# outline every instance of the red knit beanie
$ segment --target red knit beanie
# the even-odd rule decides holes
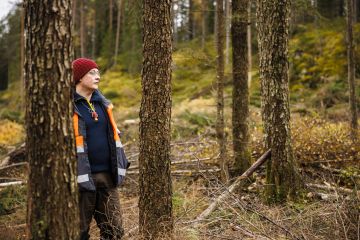
[[[76,84],[85,74],[87,74],[90,70],[95,68],[98,69],[98,68],[97,64],[93,60],[85,58],[78,58],[72,62],[73,80],[74,80]]]

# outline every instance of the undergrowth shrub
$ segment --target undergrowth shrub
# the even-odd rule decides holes
[[[0,120],[0,145],[7,146],[14,145],[19,143],[24,140],[25,136],[24,130],[23,126],[15,122],[13,122],[9,120]]]
[[[349,160],[353,162],[360,161],[360,142],[352,143],[350,136],[349,122],[336,122],[336,123],[317,118],[308,118],[304,117],[299,119],[293,119],[291,127],[293,148],[295,156],[298,162],[330,161],[345,160]],[[266,151],[263,147],[263,136],[260,129],[258,129],[252,133],[252,144],[255,157],[258,157]],[[358,139],[360,138],[360,134],[358,134]]]
[[[26,187],[24,186],[8,186],[0,192],[0,215],[3,215],[13,213],[16,209],[17,207],[21,206],[25,206],[26,202]]]

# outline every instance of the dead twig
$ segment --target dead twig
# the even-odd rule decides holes
[[[220,203],[224,202],[230,195],[233,192],[241,185],[242,180],[247,178],[259,167],[271,156],[271,150],[269,150],[261,156],[252,166],[239,177],[235,180],[235,182],[210,204],[208,208],[203,211],[196,219],[201,220],[207,217],[216,209],[219,204]]]

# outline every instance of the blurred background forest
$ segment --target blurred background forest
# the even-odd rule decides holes
[[[347,76],[346,8],[345,0],[294,0],[291,7],[289,56],[290,68],[290,107],[294,152],[300,166],[327,163],[327,168],[335,169],[340,172],[324,172],[325,176],[343,187],[356,190],[359,183],[359,145],[352,142],[349,136],[349,90]],[[173,14],[172,136],[173,145],[172,154],[174,159],[195,159],[213,159],[217,157],[215,137],[216,103],[215,85],[216,73],[215,5],[213,0],[173,0]],[[112,101],[116,108],[115,116],[120,127],[130,161],[137,159],[138,119],[141,97],[142,42],[142,20],[141,1],[136,0],[130,1],[73,0],[73,26],[74,58],[81,57],[93,58],[99,64],[101,72],[100,90]],[[21,64],[23,57],[23,28],[21,21],[23,15],[21,1],[14,1],[13,9],[0,22],[0,159],[22,144],[25,138],[24,121],[25,103],[23,85],[23,68]],[[342,200],[334,200],[331,195],[317,197],[324,201],[331,200],[335,205],[316,203],[305,205],[315,196],[304,193],[304,202],[291,205],[290,209],[258,207],[262,204],[248,196],[241,200],[256,203],[258,211],[276,220],[290,214],[301,216],[290,221],[288,228],[300,235],[300,231],[308,239],[325,239],[336,230],[340,240],[350,235],[359,237],[359,229],[355,226],[358,219],[359,205],[343,204]],[[255,5],[255,0],[251,4],[250,36],[249,40],[251,68],[249,81],[251,150],[253,159],[257,159],[264,152],[261,116],[261,101],[259,77],[259,65]],[[196,216],[201,210],[201,183],[197,183],[186,190],[188,183],[176,180],[173,200],[176,218],[183,219],[185,215]],[[225,129],[229,141],[228,151],[232,157],[231,137],[232,73],[230,25],[230,9],[226,14],[225,85]],[[13,188],[4,192],[0,205],[0,214],[7,215],[16,211],[18,215],[1,219],[21,225],[24,221],[25,207],[24,188]],[[285,239],[283,230],[262,221],[261,215],[241,215],[248,223],[246,227],[253,232],[240,231],[242,235],[266,236],[265,232],[272,230],[274,239]],[[356,78],[360,77],[360,1],[356,0],[354,22]],[[317,177],[323,183],[327,181],[320,170],[303,170],[307,178]],[[201,174],[199,170],[184,172],[175,165],[172,170],[179,170],[178,174],[194,175]],[[125,206],[132,206],[135,202],[132,193],[128,193]],[[360,88],[357,80],[356,90],[358,110],[360,107]],[[130,228],[135,218],[130,213],[125,223]],[[214,217],[222,219],[230,219],[224,210]],[[225,227],[215,222],[206,227],[217,229]],[[7,173],[7,177],[21,178],[26,175]],[[247,188],[250,193],[258,187],[259,181]],[[188,231],[188,239],[195,239],[196,233]],[[316,211],[325,213],[315,217],[310,214]],[[341,228],[355,219],[354,226]],[[334,214],[333,221],[327,222],[327,216]],[[224,235],[237,228],[231,225]],[[200,207],[195,210],[191,208],[194,204]],[[346,215],[348,210],[356,215]],[[191,146],[191,142],[202,142]],[[175,144],[185,141],[189,144]],[[263,175],[259,174],[259,179],[263,179]],[[207,185],[207,192],[212,187]],[[251,223],[261,227],[255,228]]]

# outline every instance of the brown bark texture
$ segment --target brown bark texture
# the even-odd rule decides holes
[[[233,58],[233,96],[232,115],[233,135],[234,167],[237,175],[241,175],[244,171],[250,167],[251,161],[251,154],[249,150],[249,129],[248,125],[249,111],[249,100],[248,77],[248,45],[247,41],[248,23],[248,12],[249,0],[232,0],[232,29],[231,27],[232,34]]]
[[[86,31],[85,14],[85,10],[84,1],[86,0],[80,0],[80,51],[81,57],[85,57],[86,41]]]
[[[140,112],[140,144],[139,167],[140,176],[139,179],[140,194],[139,201],[139,224],[140,232],[144,239],[162,239],[167,237],[172,234],[173,228],[172,205],[172,185],[170,171],[170,142],[171,98],[171,69],[172,55],[171,20],[171,0],[143,0],[143,58],[142,81],[142,98]]]
[[[216,25],[216,35],[217,57],[217,76],[216,80],[217,92],[217,108],[216,131],[217,139],[219,147],[220,153],[219,163],[221,171],[221,181],[226,182],[229,178],[228,173],[226,145],[225,125],[224,118],[224,49],[225,31],[224,10],[223,5],[223,0],[216,0],[216,14],[217,18]]]
[[[356,96],[355,73],[354,49],[353,29],[354,13],[354,4],[353,0],[347,0],[347,50],[348,68],[348,72],[349,94],[350,116],[350,126],[351,130],[350,134],[353,141],[355,141],[357,137],[357,133],[358,125],[357,120],[358,118],[357,113]]]
[[[288,73],[289,68],[288,57],[289,22],[290,8],[290,0],[257,0],[257,7],[258,33],[258,38],[260,58],[260,73],[262,104],[262,116],[264,127],[265,149],[271,149],[271,160],[267,165],[267,178],[266,197],[269,202],[280,202],[286,200],[288,196],[291,198],[295,197],[299,186],[299,180],[295,165],[291,141],[289,100]]]
[[[27,225],[28,239],[78,239],[79,225],[76,173],[76,163],[75,146],[72,121],[72,96],[71,65],[73,48],[72,48],[71,25],[71,0],[35,1],[24,1],[25,15],[25,28],[26,32],[25,45],[25,75],[26,97],[26,144],[27,148],[26,155],[29,166]]]

